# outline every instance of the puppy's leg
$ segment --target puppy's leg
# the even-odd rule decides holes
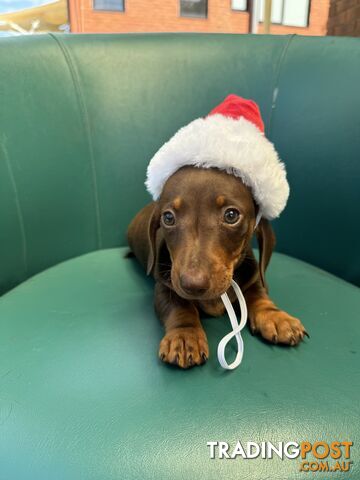
[[[250,327],[253,333],[257,333],[267,340],[273,343],[279,343],[291,345],[297,345],[304,337],[308,335],[302,323],[297,318],[290,316],[287,312],[280,310],[272,301],[263,287],[259,282],[255,282],[245,293],[246,302],[247,302]]]
[[[155,289],[155,308],[157,313],[165,328],[165,335],[160,343],[159,352],[160,359],[165,362],[177,365],[182,368],[186,368],[205,363],[208,357],[209,353],[207,338],[201,324],[198,311],[192,303],[181,298],[173,291],[162,284],[157,283]]]

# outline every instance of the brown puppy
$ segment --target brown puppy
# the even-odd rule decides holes
[[[209,355],[207,339],[199,318],[199,308],[210,315],[216,316],[224,314],[224,307],[220,297],[226,290],[233,302],[236,298],[229,284],[233,277],[240,286],[247,302],[250,326],[253,333],[257,333],[270,342],[297,345],[307,334],[300,321],[276,307],[267,294],[264,273],[271,256],[275,241],[274,233],[268,221],[262,218],[256,230],[260,251],[259,264],[255,259],[251,246],[257,208],[254,203],[250,190],[236,177],[214,168],[206,169],[188,166],[180,169],[169,178],[158,201],[147,205],[136,216],[128,228],[128,242],[133,252],[148,274],[152,273],[156,281],[155,292],[155,309],[165,327],[165,335],[160,344],[159,353],[161,360],[185,368],[204,363]]]

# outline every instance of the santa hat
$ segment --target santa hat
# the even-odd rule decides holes
[[[259,207],[260,215],[270,220],[279,216],[286,204],[289,194],[289,188],[284,165],[280,160],[274,146],[264,135],[264,126],[258,105],[254,101],[245,99],[235,95],[229,95],[222,103],[212,110],[206,118],[198,118],[179,130],[170,140],[161,147],[151,160],[148,167],[146,185],[154,200],[158,199],[168,178],[183,166],[190,165],[201,168],[217,168],[242,179],[243,183],[251,189],[255,201]]]

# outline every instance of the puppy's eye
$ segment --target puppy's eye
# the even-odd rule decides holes
[[[162,215],[163,223],[167,226],[173,226],[175,223],[175,218],[174,214],[170,211],[165,211]]]
[[[225,223],[232,224],[233,224],[237,223],[240,217],[240,214],[238,210],[233,208],[229,208],[225,211],[224,215],[224,219]]]

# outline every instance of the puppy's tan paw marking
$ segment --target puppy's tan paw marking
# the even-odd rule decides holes
[[[274,309],[263,309],[255,314],[254,319],[250,321],[250,327],[253,332],[257,333],[270,342],[275,344],[279,343],[294,346],[304,339],[304,336],[309,336],[301,322],[296,318],[283,311]]]
[[[180,367],[185,369],[187,368],[205,363],[209,355],[209,352],[207,340],[205,333],[202,328],[185,327],[183,328],[176,328],[169,331],[163,338],[160,343],[159,352],[159,358],[163,361]]]

